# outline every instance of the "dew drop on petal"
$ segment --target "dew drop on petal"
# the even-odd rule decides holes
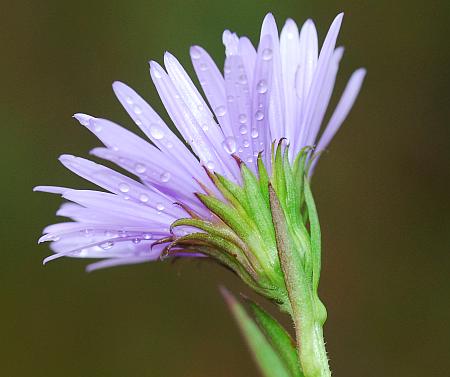
[[[231,136],[226,138],[225,139],[222,144],[224,149],[228,154],[232,154],[236,152],[236,142],[234,138],[234,137]]]
[[[108,242],[105,242],[101,244],[100,245],[101,248],[105,250],[111,249],[114,245],[114,242],[110,241],[106,241]]]
[[[258,137],[259,135],[258,131],[255,129],[254,128],[251,132],[251,137],[254,139]]]
[[[171,174],[169,172],[165,172],[160,175],[160,180],[163,182],[168,182],[170,180],[171,176]]]
[[[206,165],[208,169],[213,170],[215,166],[213,162],[212,161],[208,161],[207,163],[206,161]]]
[[[154,77],[158,79],[161,79],[162,77],[161,72],[160,74],[159,70],[155,70],[157,69],[153,70]]]
[[[163,138],[164,136],[163,130],[161,128],[158,124],[153,124],[151,125],[150,126],[150,133],[151,135],[154,139],[159,140]]]
[[[139,196],[139,200],[144,203],[148,202],[149,198],[149,196],[147,194],[143,193]]]
[[[226,108],[223,106],[218,106],[215,110],[216,115],[219,116],[224,116],[226,112]]]
[[[243,142],[243,146],[246,148],[248,148],[250,144],[248,140],[246,138]]]
[[[266,61],[271,60],[273,56],[273,52],[272,49],[268,48],[267,48],[263,50],[262,55],[262,59]]]
[[[131,188],[127,185],[129,184],[124,183],[120,183],[119,186],[119,190],[124,193],[127,193],[130,189]]]
[[[191,55],[192,59],[196,60],[200,59],[202,54],[200,49],[198,47],[194,46],[191,49]]]
[[[171,142],[167,142],[166,147],[170,149],[171,148],[173,147],[173,143]]]
[[[268,88],[266,80],[260,80],[257,85],[257,89],[258,93],[262,93],[260,94],[266,93]]]
[[[247,82],[247,78],[245,74],[243,74],[239,76],[238,81],[240,84],[245,85]]]
[[[256,111],[255,116],[256,120],[260,121],[264,119],[264,114],[261,110],[257,110],[259,111]]]
[[[96,133],[101,131],[102,130],[102,126],[97,122],[94,122],[93,125],[93,129],[95,133],[96,131]]]
[[[142,109],[138,106],[134,106],[133,110],[136,115],[138,115],[142,113]]]
[[[131,97],[127,96],[125,98],[126,103],[131,104],[129,105],[133,104],[133,101]]]
[[[244,125],[243,125],[239,127],[239,132],[243,135],[247,134],[248,131],[246,126]]]
[[[161,203],[157,203],[156,205],[156,209],[159,211],[163,211],[165,208],[163,204]]]
[[[135,171],[139,174],[143,174],[146,170],[146,166],[140,163],[136,163],[135,166]]]
[[[149,240],[152,239],[152,235],[148,233],[145,233],[147,234],[143,234],[145,235],[143,236],[145,240]]]
[[[134,238],[132,241],[133,244],[139,244],[141,241],[142,240],[138,238]]]
[[[243,114],[240,114],[238,118],[239,118],[239,122],[241,123],[245,123],[247,120],[247,118],[246,114],[242,113]]]
[[[205,63],[201,63],[199,66],[199,67],[201,71],[205,71],[209,68],[208,67]]]

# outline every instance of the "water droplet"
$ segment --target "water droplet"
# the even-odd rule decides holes
[[[243,148],[241,147],[240,146],[238,150],[240,154],[241,153],[243,152]]]
[[[140,163],[136,163],[135,166],[135,171],[139,174],[143,174],[146,170],[146,166]]]
[[[161,128],[158,124],[153,124],[151,125],[150,126],[150,133],[151,135],[154,139],[159,140],[163,138],[164,136],[163,130]]]
[[[229,65],[225,65],[224,68],[224,73],[226,74],[230,74],[231,72],[231,67]]]
[[[142,113],[142,109],[138,106],[134,106],[133,110],[136,115],[138,115]]]
[[[88,250],[86,249],[82,249],[79,253],[78,255],[81,257],[86,257],[88,254]]]
[[[272,49],[268,48],[267,48],[263,50],[262,55],[262,59],[266,61],[271,60],[273,56],[273,52]]]
[[[234,101],[234,97],[232,95],[228,95],[227,97],[227,101],[229,102],[233,102]]]
[[[206,132],[207,132],[209,128],[207,124],[203,124],[202,127],[203,131]]]
[[[163,182],[168,182],[170,180],[171,176],[171,174],[169,172],[165,172],[160,175],[160,180]]]
[[[251,156],[247,158],[247,162],[249,163],[252,163],[253,162],[253,158]]]
[[[248,131],[246,126],[244,125],[243,125],[239,127],[239,132],[243,135],[247,134]]]
[[[243,142],[243,146],[246,148],[248,148],[250,144],[248,140],[246,138]]]
[[[254,139],[258,137],[259,135],[258,131],[255,129],[254,128],[251,132],[251,137]]]
[[[156,205],[156,209],[159,211],[163,211],[165,208],[163,204],[161,203],[157,203]]]
[[[136,119],[135,120],[135,124],[140,127],[141,125],[142,127],[143,122],[138,118]]]
[[[247,82],[247,78],[245,74],[243,74],[239,76],[238,81],[240,84],[245,85]]]
[[[144,234],[144,236],[143,236],[145,240],[150,240],[152,237],[152,235],[147,233],[148,234]]]
[[[144,203],[148,202],[149,198],[150,197],[146,194],[144,193],[139,196],[139,200]]]
[[[201,55],[202,55],[201,50],[197,47],[195,46],[191,48],[191,58],[195,60],[196,60],[200,59]]]
[[[209,68],[208,67],[205,63],[201,63],[199,66],[199,67],[201,71],[205,71]]]
[[[226,138],[225,139],[222,144],[224,149],[227,153],[231,154],[235,153],[236,149],[236,142],[234,138],[234,137],[231,136]]]
[[[139,244],[141,241],[141,239],[137,238],[135,238],[132,240],[133,244]]]
[[[154,77],[158,79],[162,78],[162,76],[159,70],[155,69],[153,71]]]
[[[257,85],[257,89],[258,93],[264,94],[263,93],[267,92],[268,88],[266,80],[260,80]]]
[[[217,116],[224,116],[226,112],[226,108],[223,106],[218,106],[215,111]]]
[[[121,192],[126,193],[130,190],[130,186],[129,188],[128,184],[124,183],[120,183],[118,187]]]
[[[207,168],[211,170],[213,170],[215,166],[213,162],[212,161],[208,161],[206,164]]]
[[[101,244],[100,245],[101,248],[105,250],[111,249],[114,245],[114,242],[111,241],[107,241]]]
[[[263,111],[259,110],[257,112],[256,110],[255,116],[256,120],[260,121],[264,119],[264,115]]]
[[[129,105],[133,104],[133,101],[131,97],[127,96],[125,98],[126,103],[131,104]]]
[[[97,122],[93,122],[93,128],[94,132],[100,132],[102,130],[102,126]]]
[[[167,141],[166,147],[170,149],[171,148],[173,147],[173,143],[169,141],[168,143]]]
[[[241,123],[245,123],[247,120],[247,115],[243,113],[239,115],[239,122]]]

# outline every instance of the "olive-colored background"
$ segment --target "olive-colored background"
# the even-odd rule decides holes
[[[84,155],[100,142],[70,118],[77,110],[109,118],[137,130],[113,96],[110,84],[119,78],[139,90],[162,114],[162,107],[148,75],[148,59],[161,61],[164,50],[172,51],[192,73],[187,50],[192,43],[203,45],[222,63],[221,33],[226,27],[256,39],[264,13],[273,11],[280,26],[288,16],[302,22],[309,17],[314,18],[322,40],[335,14],[341,10],[347,11],[339,43],[347,47],[337,88],[341,90],[351,71],[362,65],[368,68],[368,76],[356,107],[319,165],[313,184],[322,224],[324,257],[321,293],[329,312],[325,333],[334,376],[449,376],[449,285],[450,203],[449,47],[450,1],[431,1],[334,1],[190,0],[94,1],[2,1],[0,6],[1,92],[0,106],[2,183],[1,190],[0,329],[0,376],[72,377],[101,376],[257,376],[257,371],[218,292],[218,284],[224,284],[235,292],[247,291],[233,275],[208,262],[157,263],[110,269],[86,275],[83,260],[60,260],[43,267],[40,261],[49,254],[47,245],[35,245],[42,227],[54,221],[59,198],[30,191],[38,183],[88,188],[85,182],[69,173],[56,160],[60,153]]]

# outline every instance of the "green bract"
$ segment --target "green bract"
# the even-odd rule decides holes
[[[272,144],[272,172],[267,171],[260,154],[258,158],[258,175],[254,174],[239,158],[235,157],[240,169],[242,183],[238,185],[219,174],[207,171],[209,177],[217,189],[218,195],[209,191],[205,194],[197,193],[197,197],[213,214],[212,219],[205,220],[187,208],[191,217],[178,220],[172,224],[172,229],[181,226],[189,226],[199,230],[184,236],[175,236],[165,250],[165,255],[170,255],[172,250],[205,254],[233,271],[255,291],[274,302],[285,312],[291,315],[298,334],[296,351],[299,355],[303,372],[294,368],[288,348],[280,357],[289,375],[297,376],[304,372],[306,376],[327,376],[328,365],[322,335],[322,326],[326,319],[326,311],[317,293],[320,274],[321,253],[320,230],[316,209],[309,184],[308,171],[313,158],[311,148],[304,148],[290,164],[289,149],[282,140],[276,145]],[[274,322],[254,306],[252,311],[260,325]],[[276,352],[280,354],[280,344],[289,344],[282,336],[276,338]],[[276,327],[268,325],[269,331]]]

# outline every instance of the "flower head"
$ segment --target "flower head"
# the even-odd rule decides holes
[[[54,252],[45,262],[62,256],[103,259],[88,266],[89,270],[116,265],[146,262],[166,256],[212,257],[233,270],[255,289],[281,303],[286,292],[280,269],[279,252],[281,237],[274,222],[282,212],[290,239],[299,247],[309,247],[311,240],[305,218],[311,217],[308,179],[317,161],[310,146],[315,146],[315,156],[325,149],[351,109],[363,81],[365,70],[359,69],[351,77],[334,112],[318,138],[334,85],[343,51],[336,43],[343,16],[339,14],[333,22],[319,52],[317,33],[313,21],[307,20],[299,31],[294,21],[288,19],[279,36],[273,15],[269,14],[264,20],[257,50],[249,40],[227,30],[223,35],[226,55],[223,74],[203,48],[194,45],[190,51],[193,65],[207,101],[203,97],[176,58],[168,52],[164,57],[164,68],[154,61],[150,62],[150,74],[161,99],[173,123],[189,147],[177,137],[146,101],[124,83],[116,82],[112,86],[118,99],[139,128],[145,133],[151,143],[108,120],[80,113],[73,116],[100,139],[104,146],[91,151],[92,155],[114,163],[129,173],[133,178],[86,159],[69,155],[61,155],[60,162],[71,171],[100,187],[106,191],[78,190],[60,187],[40,186],[35,190],[60,194],[67,201],[56,214],[72,220],[48,226],[39,241],[52,241],[51,247]]]

